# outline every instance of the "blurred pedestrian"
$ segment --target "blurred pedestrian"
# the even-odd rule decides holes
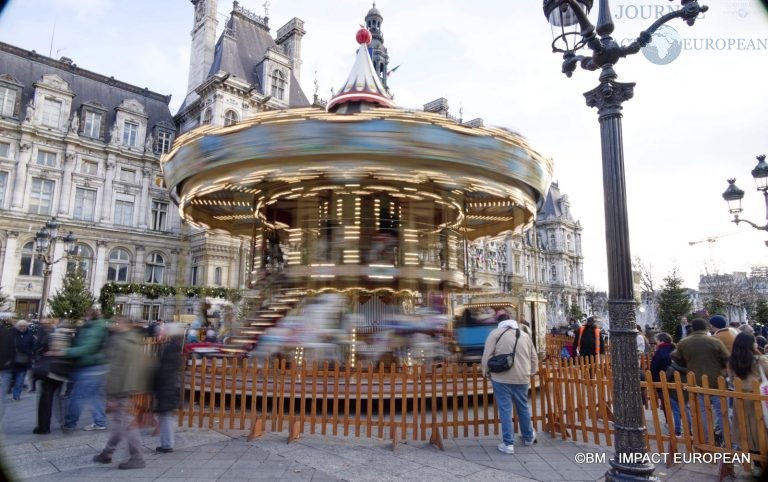
[[[2,422],[6,400],[7,391],[10,387],[11,379],[12,375],[13,361],[15,357],[15,346],[13,334],[13,327],[4,320],[0,322],[0,391],[0,422]]]
[[[53,326],[48,325],[41,328],[38,332],[40,336],[36,350],[40,355],[36,362],[34,373],[35,378],[40,380],[41,389],[38,401],[37,418],[37,424],[32,433],[37,434],[50,434],[50,424],[55,400],[57,395],[61,397],[63,383],[67,381],[71,365],[70,360],[63,356],[64,351],[69,345],[71,341],[71,335],[64,330],[58,330]]]
[[[101,318],[98,311],[90,309],[86,312],[84,325],[77,331],[71,347],[64,354],[72,361],[73,369],[72,380],[74,384],[63,428],[67,432],[75,429],[84,405],[88,404],[91,408],[93,423],[84,427],[84,430],[106,430],[106,417],[104,387],[105,377],[108,370],[106,351],[108,339],[107,321]]]
[[[494,398],[498,408],[502,429],[502,442],[497,447],[499,451],[508,454],[514,454],[514,428],[512,420],[512,406],[514,402],[524,446],[530,446],[536,443],[536,434],[533,428],[528,400],[529,379],[538,371],[538,357],[531,337],[521,329],[516,321],[511,319],[501,321],[496,329],[490,332],[486,340],[482,357],[482,365],[485,376],[491,378],[494,392]],[[488,361],[492,356],[512,354],[512,367],[505,371],[491,373],[488,367]]]
[[[107,464],[112,462],[112,457],[119,443],[125,438],[128,445],[130,458],[117,466],[121,469],[145,468],[146,464],[143,457],[141,439],[137,424],[132,424],[134,418],[130,413],[133,394],[147,392],[149,374],[151,370],[149,358],[143,348],[143,329],[133,325],[124,317],[117,317],[112,327],[113,335],[110,340],[109,353],[109,371],[106,384],[106,390],[110,421],[111,433],[103,452],[93,457],[94,462]]]
[[[155,450],[159,453],[165,453],[172,452],[174,447],[175,410],[180,406],[180,378],[182,358],[182,348],[184,333],[184,327],[176,323],[166,324],[160,336],[164,342],[161,348],[158,362],[155,370],[153,382],[154,412],[158,414],[160,433],[160,444]]]
[[[13,362],[13,370],[14,384],[12,392],[12,398],[18,402],[21,398],[21,393],[24,387],[26,374],[32,364],[34,354],[35,340],[34,336],[28,328],[30,324],[25,320],[19,320],[15,326],[14,338],[15,350],[15,354]]]

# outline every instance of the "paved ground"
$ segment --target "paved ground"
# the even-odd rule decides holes
[[[497,438],[481,438],[446,440],[444,453],[424,442],[401,443],[393,453],[389,440],[308,435],[291,444],[286,444],[287,434],[268,434],[252,442],[247,441],[244,433],[179,428],[177,435],[177,446],[174,453],[159,455],[152,453],[158,439],[146,431],[143,435],[147,468],[135,470],[118,470],[117,463],[128,458],[124,445],[117,452],[111,465],[96,465],[90,460],[105,444],[109,433],[78,431],[65,435],[57,428],[49,435],[33,435],[36,406],[35,394],[26,394],[21,402],[8,402],[3,422],[2,461],[14,480],[106,480],[112,478],[147,480],[187,479],[192,480],[374,480],[468,480],[489,481],[564,480],[573,481],[602,479],[608,464],[576,464],[576,454],[597,453],[611,457],[611,452],[599,447],[554,439],[545,434],[539,436],[539,443],[533,447],[516,446],[515,456],[496,451]],[[670,470],[659,464],[656,475],[663,480],[702,482],[716,479],[716,466],[705,464],[674,465]],[[92,422],[86,412],[81,425]],[[742,474],[741,480],[750,478]]]

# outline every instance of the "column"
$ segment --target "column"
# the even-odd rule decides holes
[[[72,152],[66,152],[64,156],[64,170],[61,189],[59,193],[59,205],[58,214],[66,218],[71,218],[70,207],[70,203],[72,184],[72,175],[76,161],[76,155]]]
[[[4,249],[4,253],[2,269],[2,273],[0,276],[0,286],[5,294],[9,296],[9,301],[13,301],[14,297],[16,277],[19,271],[19,260],[16,255],[17,251],[18,237],[19,233],[16,231],[7,231],[6,242]]]
[[[22,140],[19,145],[19,154],[14,176],[12,200],[11,209],[17,211],[22,211],[27,178],[27,168],[31,155],[31,143]]]
[[[113,184],[116,168],[115,153],[109,153],[106,162],[106,174],[104,186],[102,193],[102,201],[97,207],[101,212],[95,217],[106,223],[113,223],[112,195],[113,193]]]
[[[142,170],[142,185],[141,196],[138,204],[139,214],[139,229],[147,229],[147,215],[149,199],[149,187],[150,177],[152,170],[148,167],[144,167]]]
[[[171,250],[171,257],[170,262],[168,266],[168,276],[166,277],[168,284],[174,286],[178,286],[183,285],[183,274],[176,271],[179,265],[179,256],[180,250],[175,248]]]
[[[48,296],[51,297],[55,295],[57,291],[63,286],[63,279],[66,273],[67,261],[66,259],[61,259],[65,256],[64,244],[61,240],[57,240],[54,246],[52,258],[52,261],[61,260],[53,265]]]
[[[100,295],[100,289],[105,284],[106,276],[106,266],[105,268],[107,253],[107,242],[102,240],[96,240],[97,247],[96,254],[95,267],[92,276],[92,284],[91,291],[97,299]]]
[[[135,262],[133,268],[133,272],[131,278],[131,282],[136,283],[144,283],[144,273],[146,261],[146,250],[145,246],[141,245],[135,245]]]

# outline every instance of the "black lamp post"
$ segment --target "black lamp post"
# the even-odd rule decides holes
[[[600,85],[585,94],[587,106],[598,108],[601,139],[609,292],[609,309],[612,356],[614,402],[615,456],[610,461],[611,468],[606,474],[606,480],[656,480],[653,474],[654,466],[644,460],[646,430],[641,397],[636,342],[635,308],[625,189],[622,129],[622,103],[633,96],[634,83],[617,82],[617,75],[613,67],[620,59],[636,53],[651,42],[653,33],[665,23],[678,17],[693,25],[698,15],[708,10],[707,6],[700,6],[696,0],[681,0],[681,8],[659,18],[630,44],[622,46],[611,36],[614,26],[608,0],[600,0],[597,25],[590,23],[588,15],[594,0],[543,0],[544,12],[553,29],[554,37],[552,50],[563,54],[562,70],[569,78],[579,65],[589,71],[600,70]],[[577,51],[587,46],[592,55],[576,55]]]
[[[735,185],[735,179],[728,179],[729,186],[722,195],[727,202],[729,207],[729,213],[735,217],[732,221],[738,225],[740,222],[744,222],[759,230],[768,231],[768,223],[762,227],[751,221],[745,219],[741,219],[739,216],[742,211],[741,202],[745,193]],[[768,163],[765,162],[766,157],[764,154],[757,156],[758,163],[751,173],[755,181],[757,190],[763,194],[766,208],[766,218],[768,221]]]
[[[52,272],[52,266],[68,256],[76,254],[76,237],[71,231],[61,239],[64,243],[65,256],[58,259],[54,259],[54,250],[57,239],[59,225],[53,216],[35,236],[35,248],[37,253],[37,257],[44,263],[43,276],[43,283],[41,299],[38,318],[45,316],[45,309],[50,287],[50,280]]]

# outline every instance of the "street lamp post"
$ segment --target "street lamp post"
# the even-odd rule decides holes
[[[735,184],[735,179],[728,179],[729,186],[722,195],[727,202],[729,207],[729,213],[734,215],[732,222],[737,224],[744,222],[759,230],[768,231],[768,223],[762,226],[748,220],[740,218],[740,214],[742,211],[741,202],[744,196],[744,191],[738,188]],[[758,165],[750,172],[755,180],[757,190],[763,194],[765,202],[766,212],[766,218],[768,221],[768,163],[765,162],[766,157],[764,154],[756,157],[758,161]]]
[[[611,36],[614,26],[608,0],[600,0],[597,24],[593,25],[587,17],[594,0],[543,0],[544,12],[555,33],[552,47],[554,52],[563,54],[562,70],[569,78],[579,65],[589,71],[600,70],[600,85],[585,94],[587,106],[598,108],[601,140],[609,293],[609,311],[612,358],[614,403],[615,455],[610,461],[611,468],[606,474],[606,480],[656,480],[653,474],[654,466],[645,460],[645,440],[646,430],[640,388],[638,360],[636,354],[636,339],[635,308],[627,212],[623,152],[622,123],[622,104],[633,96],[634,83],[618,82],[614,66],[620,59],[636,53],[651,42],[653,33],[664,24],[675,18],[680,18],[692,26],[699,14],[708,10],[707,6],[700,6],[696,0],[681,0],[681,9],[663,15],[628,45],[622,46]],[[576,55],[576,51],[586,46],[591,50],[591,56]]]
[[[77,239],[71,231],[61,240],[64,242],[65,256],[58,259],[54,259],[54,250],[56,245],[59,225],[53,216],[37,233],[35,237],[35,248],[38,258],[44,263],[43,274],[43,284],[38,318],[45,317],[45,309],[50,287],[50,280],[52,272],[52,266],[66,257],[71,254],[75,254],[75,248]]]

